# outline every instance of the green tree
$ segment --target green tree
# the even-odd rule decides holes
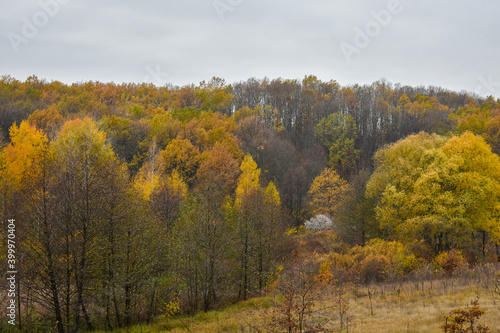
[[[202,81],[199,86],[196,90],[196,96],[200,102],[202,110],[209,110],[215,112],[219,112],[223,114],[230,114],[230,106],[234,97],[231,93],[231,86],[226,86],[225,80],[217,77],[213,77],[209,82]]]
[[[218,300],[218,292],[226,291],[231,287],[226,282],[230,280],[231,272],[227,266],[231,251],[232,229],[233,225],[230,218],[231,212],[227,201],[221,202],[211,197],[209,193],[200,193],[189,197],[183,207],[183,212],[175,228],[175,247],[178,260],[177,269],[185,287],[185,292],[190,313],[195,313],[200,310],[207,311],[213,308]]]
[[[66,293],[67,300],[66,307],[70,309],[69,298],[76,292],[76,326],[79,327],[79,319],[82,314],[88,329],[94,328],[88,307],[89,305],[87,296],[92,278],[96,246],[96,238],[102,226],[100,219],[107,203],[102,197],[103,190],[110,172],[115,166],[114,162],[116,158],[111,148],[106,142],[106,135],[98,129],[97,124],[88,118],[66,122],[53,145],[57,163],[56,178],[58,190],[56,194],[59,198],[60,202],[59,210],[61,214],[60,219],[64,231],[65,255],[69,275],[66,279],[67,286]],[[69,322],[70,316],[68,309],[66,321]],[[74,282],[74,286],[68,285]]]
[[[371,175],[366,171],[362,171],[352,179],[348,190],[339,211],[340,215],[339,220],[341,232],[344,239],[350,243],[359,244],[364,247],[367,241],[378,234],[378,227],[375,212],[375,207],[376,203],[375,198],[366,196],[366,185]]]
[[[328,165],[332,168],[336,169],[339,174],[345,176],[351,173],[356,168],[356,164],[359,158],[360,150],[356,148],[356,141],[358,138],[358,129],[355,121],[352,116],[338,112],[332,114],[323,120],[316,126],[314,131],[315,135],[324,146],[328,149],[329,155],[329,160]]]

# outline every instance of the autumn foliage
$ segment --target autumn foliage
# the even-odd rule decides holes
[[[331,263],[326,261],[319,265],[313,260],[302,258],[295,258],[290,263],[288,267],[278,271],[268,286],[269,293],[274,297],[275,307],[263,316],[264,324],[258,328],[258,332],[319,332],[342,331],[347,327],[354,327],[354,317],[348,313],[349,303],[344,297],[344,292],[341,287],[336,286],[336,281],[330,270]],[[324,306],[326,300],[336,305],[333,306]]]
[[[471,301],[471,307],[461,308],[455,309],[451,311],[449,315],[446,319],[446,323],[440,326],[442,330],[447,333],[464,333],[468,332],[473,333],[485,333],[489,331],[489,328],[478,323],[479,319],[485,314],[484,310],[480,308],[478,300]]]
[[[0,77],[0,213],[3,221],[15,218],[22,248],[18,282],[22,303],[17,317],[24,319],[26,331],[43,331],[47,326],[60,333],[97,329],[112,330],[166,315],[207,311],[263,294],[270,279],[277,306],[268,319],[284,329],[301,331],[351,325],[348,306],[340,288],[343,282],[367,283],[403,279],[419,268],[429,267],[449,275],[466,266],[497,259],[500,239],[500,184],[499,137],[500,101],[436,88],[404,87],[381,81],[366,86],[342,86],[335,81],[323,82],[312,75],[300,80],[256,78],[230,84],[219,78],[184,87],[86,82],[68,85],[31,76],[23,82],[7,76]],[[335,300],[337,310],[324,321],[315,314],[325,296]],[[293,258],[296,250],[311,249],[312,260]],[[2,233],[0,258],[4,258],[6,238]]]
[[[500,186],[500,161],[498,155],[494,154],[482,138],[467,132],[459,136],[449,138],[423,133],[409,137],[379,151],[376,156],[377,168],[368,185],[368,194],[378,198],[376,213],[382,227],[400,240],[423,240],[428,249],[436,253],[469,241],[468,234],[472,232],[487,232],[495,240],[500,236],[498,218]]]

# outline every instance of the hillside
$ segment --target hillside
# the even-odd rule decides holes
[[[20,326],[36,332],[113,330],[158,320],[163,328],[198,320],[230,317],[228,327],[245,326],[237,317],[249,318],[263,311],[250,299],[270,294],[277,299],[272,308],[282,306],[290,290],[309,284],[315,292],[314,304],[328,301],[319,296],[326,291],[344,296],[355,313],[358,330],[369,325],[386,326],[392,311],[394,325],[416,329],[418,318],[409,312],[413,304],[431,328],[440,326],[443,312],[468,304],[478,294],[487,312],[485,319],[492,330],[500,328],[494,320],[500,249],[500,100],[434,87],[411,87],[379,81],[369,85],[342,86],[333,80],[324,83],[312,75],[299,79],[250,79],[230,84],[219,78],[183,87],[85,82],[68,85],[31,76],[24,82],[3,75],[0,80],[0,128],[3,139],[0,156],[0,210],[2,225],[0,260],[14,278],[0,282],[0,288],[11,291],[0,297],[1,306],[15,304],[13,314]],[[366,315],[368,287],[391,289],[388,295],[373,294],[383,316]],[[437,288],[452,282],[459,294]],[[263,322],[273,323],[282,319],[264,316]],[[311,313],[313,305],[304,307],[303,313]],[[420,281],[424,290],[411,289]]]

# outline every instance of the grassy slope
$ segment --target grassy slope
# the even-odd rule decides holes
[[[348,332],[382,332],[386,333],[397,332],[442,332],[439,328],[447,314],[454,308],[466,306],[478,296],[481,308],[487,311],[480,322],[489,327],[491,332],[500,332],[500,295],[494,293],[494,281],[488,281],[453,279],[424,282],[423,291],[421,283],[414,283],[375,285],[369,287],[349,287],[347,295],[350,301],[350,314],[355,316],[356,327],[350,328]],[[213,311],[206,313],[201,313],[193,317],[179,316],[171,319],[159,318],[154,324],[137,326],[117,332],[255,332],[251,327],[259,324],[260,314],[267,309],[270,304],[269,300],[261,298],[243,302],[220,311]],[[371,314],[368,290],[372,293],[373,317]]]

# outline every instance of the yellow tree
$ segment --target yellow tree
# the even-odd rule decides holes
[[[154,137],[149,148],[146,160],[137,174],[134,180],[134,186],[137,191],[142,195],[144,199],[149,200],[152,194],[155,190],[159,186],[161,177],[164,175],[164,163],[162,158],[160,158],[160,149]]]
[[[196,88],[196,96],[201,103],[201,110],[207,110],[216,111],[225,114],[229,113],[231,104],[234,98],[234,96],[230,94],[231,88],[227,86],[224,79],[214,77],[208,82],[202,81],[199,87]]]
[[[326,214],[333,218],[335,217],[342,202],[349,190],[349,184],[343,179],[331,168],[327,168],[318,176],[314,180],[307,195],[311,201],[310,205],[313,214]]]
[[[500,109],[497,109],[495,113],[491,113],[492,115],[495,114],[495,116],[490,119],[487,123],[484,135],[486,142],[492,147],[492,151],[498,155],[500,155]]]
[[[253,233],[254,229],[252,227],[256,222],[258,218],[257,213],[260,208],[258,205],[258,198],[260,187],[260,175],[261,171],[253,159],[250,155],[246,155],[241,165],[241,173],[236,190],[235,208],[238,213],[238,232],[239,246],[238,255],[240,258],[240,284],[239,297],[246,300],[250,285],[249,278],[251,270],[251,250],[253,246]]]
[[[257,264],[258,290],[262,291],[265,286],[265,281],[273,269],[273,266],[278,258],[279,249],[282,243],[282,236],[286,226],[284,223],[281,208],[281,201],[279,193],[274,183],[270,182],[265,189],[262,189],[263,193],[263,199],[261,212],[261,216],[256,226],[257,236]]]
[[[7,219],[10,214],[9,210],[10,207],[9,202],[10,204],[13,188],[13,182],[9,174],[6,169],[7,167],[4,155],[3,149],[0,153],[0,201],[2,216],[1,215],[3,222]],[[7,247],[2,247],[5,249]]]
[[[42,132],[31,126],[24,120],[19,126],[13,125],[10,129],[10,134],[11,142],[3,149],[1,159],[1,175],[2,211],[5,219],[12,218],[22,211],[22,202],[15,202],[17,198],[23,193],[35,182],[36,176],[40,171],[38,163],[43,158],[47,148],[48,139]]]
[[[459,108],[457,112],[450,114],[449,118],[451,122],[455,124],[459,133],[463,133],[469,131],[477,135],[482,135],[488,144],[492,147],[492,151],[499,155],[500,151],[500,109],[498,104],[496,104],[492,101],[487,101],[478,107],[473,100],[470,103],[462,108]]]
[[[173,139],[168,145],[165,150],[161,152],[160,157],[162,158],[164,167],[164,172],[168,174],[175,170],[183,177],[188,184],[192,182],[194,178],[200,162],[200,150],[192,144],[189,140],[183,139]]]
[[[36,186],[39,178],[43,176],[44,168],[49,157],[48,140],[44,133],[33,126],[29,125],[27,121],[23,121],[19,126],[13,125],[10,129],[10,135],[11,141],[4,149],[2,153],[2,196],[3,212],[12,216],[6,218],[11,218],[16,214],[22,212],[22,202],[14,202],[15,197],[25,196],[30,195],[30,189]]]
[[[482,107],[478,107],[474,101],[471,101],[467,106],[466,104],[463,108],[459,108],[457,112],[450,114],[449,118],[452,122],[456,124],[457,130],[461,133],[468,131],[472,132],[474,134],[479,135],[485,132],[486,124],[490,117],[489,112],[489,108],[485,106],[490,104],[485,103]]]
[[[458,137],[451,138],[442,148],[443,152],[447,158],[449,164],[454,165],[450,173],[450,182],[453,186],[455,190],[457,201],[460,202],[460,215],[468,219],[474,229],[482,232],[482,246],[483,256],[485,256],[486,238],[486,233],[490,234],[497,243],[500,239],[500,160],[498,155],[492,153],[490,146],[486,143],[482,137],[476,136],[469,132],[467,132]]]
[[[42,308],[50,309],[57,321],[56,325],[58,332],[64,332],[61,302],[61,281],[59,260],[60,248],[58,240],[59,230],[57,221],[54,217],[54,205],[56,201],[49,193],[53,167],[53,152],[49,145],[46,135],[24,120],[19,126],[13,125],[10,130],[11,140],[10,144],[5,147],[3,154],[5,165],[4,173],[9,176],[3,179],[3,188],[10,190],[10,196],[15,193],[16,207],[20,211],[14,215],[20,215],[18,220],[23,222],[16,227],[23,236],[23,266],[23,275],[19,276],[16,282],[19,283],[22,278],[30,281],[25,283],[43,296],[35,300]]]
[[[453,245],[464,247],[471,244],[470,234],[474,231],[483,233],[483,250],[486,232],[498,239],[500,209],[498,199],[500,195],[500,162],[498,156],[492,153],[490,148],[481,137],[466,132],[459,137],[448,138],[422,133],[411,136],[380,151],[375,156],[377,167],[367,186],[368,195],[379,199],[376,209],[377,219],[383,228],[402,240],[417,242],[422,239],[434,252],[439,252]]]
[[[184,139],[188,140],[201,151],[205,151],[215,146],[216,143],[223,143],[228,147],[235,158],[239,159],[241,156],[235,136],[232,133],[236,127],[234,120],[218,113],[204,111],[195,119],[186,124],[183,130],[179,135],[178,139]]]
[[[23,121],[19,126],[13,125],[10,129],[11,142],[4,150],[4,156],[7,168],[6,170],[18,188],[23,186],[24,182],[32,177],[28,174],[37,167],[36,157],[40,154],[40,151],[47,147],[48,140],[44,133],[29,125],[27,121]]]
[[[278,237],[284,230],[281,213],[281,200],[275,185],[271,181],[265,188],[260,185],[260,175],[261,171],[250,155],[246,155],[241,166],[241,173],[236,190],[235,208],[237,213],[238,229],[240,268],[240,288],[239,297],[245,299],[255,283],[260,291],[264,287],[265,278],[270,272],[280,243]]]
[[[260,178],[261,170],[258,168],[256,163],[250,155],[246,155],[241,165],[241,170],[242,172],[238,180],[238,185],[236,189],[236,206],[237,208],[241,207],[246,196],[250,196],[252,192],[257,191],[260,187]]]

